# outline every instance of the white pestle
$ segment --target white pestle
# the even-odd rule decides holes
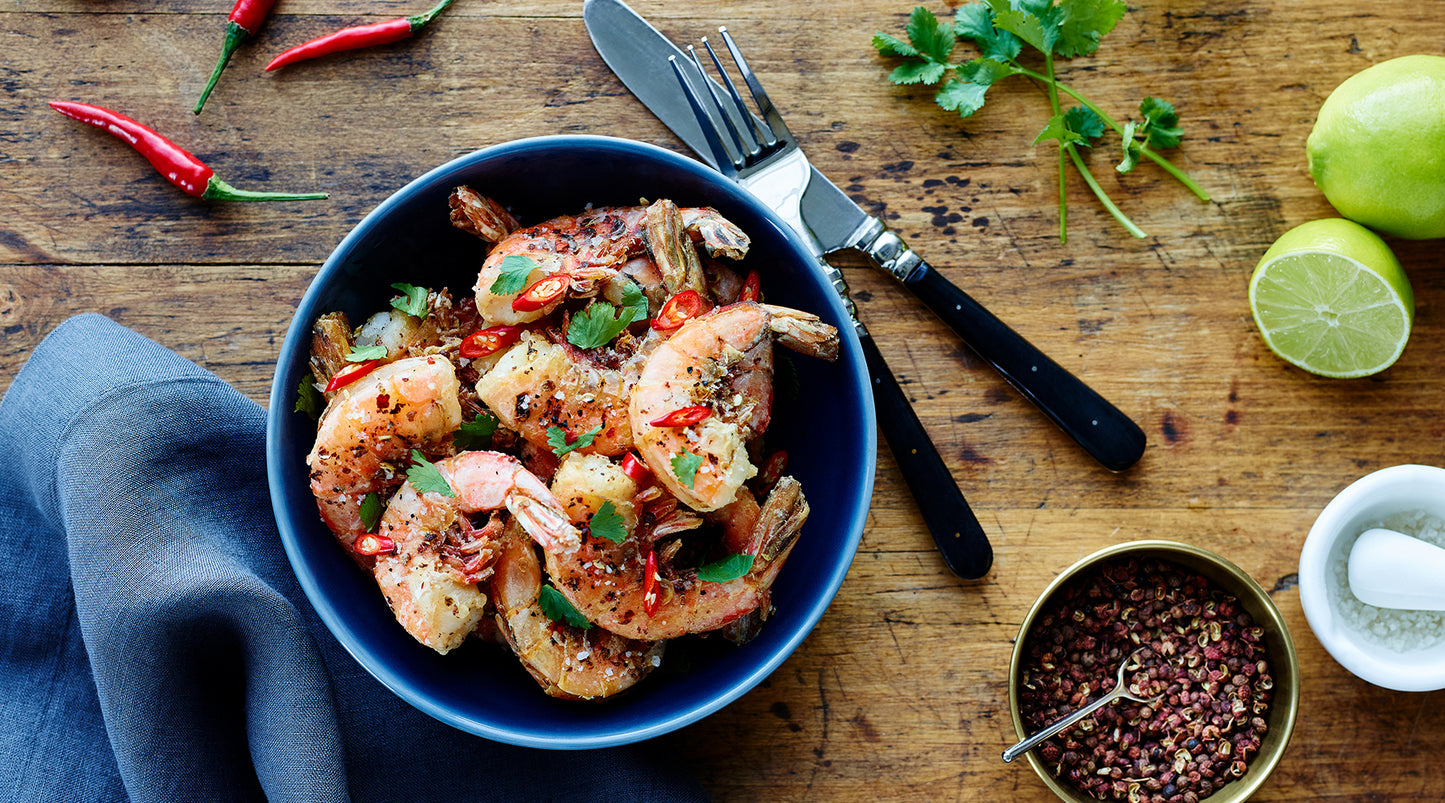
[[[1366,604],[1393,609],[1445,611],[1445,549],[1411,536],[1388,529],[1375,528],[1363,532],[1353,545],[1348,560],[1348,585],[1355,597]]]

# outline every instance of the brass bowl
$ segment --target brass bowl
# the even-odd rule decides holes
[[[1267,718],[1269,728],[1245,775],[1222,786],[1204,799],[1213,803],[1242,803],[1256,792],[1278,764],[1292,735],[1299,705],[1298,656],[1285,622],[1265,590],[1243,570],[1215,554],[1201,548],[1163,540],[1143,540],[1114,545],[1091,554],[1069,567],[1049,584],[1030,609],[1021,626],[1010,659],[1008,695],[1012,721],[1019,741],[1028,736],[1019,706],[1019,676],[1027,638],[1036,618],[1059,589],[1105,562],[1125,558],[1158,558],[1203,576],[1235,597],[1265,633],[1265,644],[1276,689]],[[1056,778],[1036,755],[1037,748],[1025,754],[1032,769],[1061,800],[1079,803],[1095,803],[1095,799],[1079,792],[1062,779]]]

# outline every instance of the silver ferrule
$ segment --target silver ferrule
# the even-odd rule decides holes
[[[856,247],[861,250],[876,264],[887,271],[901,282],[905,282],[922,263],[921,258],[909,248],[904,241],[875,218],[870,218],[856,235],[859,243]]]

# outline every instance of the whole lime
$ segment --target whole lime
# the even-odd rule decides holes
[[[1386,234],[1412,239],[1445,238],[1445,56],[1411,55],[1382,62],[1353,75],[1334,90],[1322,105],[1306,147],[1310,175],[1328,200],[1344,216]]]

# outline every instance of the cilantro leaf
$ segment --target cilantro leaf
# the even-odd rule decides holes
[[[591,535],[604,538],[616,544],[622,543],[627,538],[627,531],[623,517],[619,514],[611,500],[606,500],[592,516],[589,521],[588,528]]]
[[[960,7],[955,15],[954,26],[954,34],[959,38],[973,41],[984,58],[1000,61],[1010,60],[1018,56],[1022,48],[1022,43],[1014,34],[996,28],[994,20],[994,13],[986,3],[977,2]]]
[[[1011,5],[1010,0],[987,0],[994,13],[994,24],[999,29],[1013,34],[1042,53],[1052,53],[1059,34],[1057,18],[1060,12],[1055,8],[1039,9],[1037,13],[1024,7],[1016,8]]]
[[[1050,118],[1043,130],[1039,133],[1033,141],[1034,145],[1046,140],[1057,140],[1061,147],[1069,143],[1084,142],[1084,137],[1078,133],[1069,129],[1064,114],[1057,114]]]
[[[1154,97],[1147,97],[1141,102],[1140,111],[1145,119],[1148,132],[1146,146],[1162,148],[1172,148],[1178,146],[1184,132],[1178,126],[1178,115],[1172,104]]]
[[[620,306],[625,310],[631,310],[631,322],[646,320],[649,315],[648,299],[640,287],[634,282],[629,281],[624,284]]]
[[[446,479],[433,463],[426,460],[419,450],[413,449],[411,453],[411,457],[415,464],[407,469],[407,479],[418,492],[432,492],[454,497],[456,495]]]
[[[879,32],[874,34],[872,42],[876,50],[882,54],[909,57],[921,57],[919,51],[911,45],[893,36]]]
[[[698,568],[697,575],[699,579],[708,582],[727,582],[742,577],[750,571],[754,562],[754,556],[745,554],[733,554],[725,558]]]
[[[671,458],[670,463],[674,474],[681,483],[690,489],[694,487],[696,472],[703,462],[703,457],[684,450],[680,455]]]
[[[919,6],[912,11],[905,30],[910,42],[919,52],[921,56],[933,62],[946,64],[956,43],[956,39],[951,26],[941,24],[935,15],[925,7]]]
[[[484,413],[472,421],[462,424],[452,438],[458,449],[465,451],[490,449],[493,435],[500,423],[497,417]]]
[[[594,301],[571,319],[567,332],[567,341],[580,348],[596,348],[607,344],[633,322],[636,311],[635,307],[624,307],[620,310],[607,302]]]
[[[374,492],[370,492],[365,495],[360,506],[359,514],[360,520],[366,532],[374,532],[383,512],[383,506],[379,495]]]
[[[394,298],[390,301],[392,307],[414,317],[425,318],[428,312],[427,302],[428,288],[420,287],[405,283],[392,283],[391,287],[403,294],[403,298]]]
[[[1103,120],[1093,110],[1080,106],[1076,106],[1067,110],[1064,115],[1064,121],[1067,128],[1071,131],[1083,137],[1082,144],[1091,145],[1091,140],[1096,139],[1103,134],[1106,126]]]
[[[586,630],[592,628],[592,623],[581,614],[559,590],[549,584],[540,589],[538,600],[539,606],[544,614],[553,621]]]
[[[315,378],[313,374],[309,373],[302,378],[297,388],[297,398],[292,411],[306,414],[314,420],[318,419],[321,411],[325,405],[324,398],[321,392],[315,385]]]
[[[1112,30],[1128,9],[1124,0],[1070,0],[1059,5],[1060,16],[1057,42],[1053,51],[1058,57],[1068,58],[1092,54],[1098,48],[1101,38]]]
[[[348,362],[357,363],[365,362],[378,359],[383,359],[388,355],[388,350],[385,346],[377,345],[371,346],[354,346],[346,358]]]
[[[1008,65],[991,59],[984,58],[974,60],[961,65],[956,70],[956,78],[946,83],[935,96],[936,102],[942,107],[966,117],[984,106],[986,90],[996,81],[1017,73],[1015,69]]]
[[[499,267],[499,275],[488,290],[493,293],[500,295],[510,295],[518,293],[528,285],[528,279],[533,271],[540,267],[538,263],[529,257],[520,255],[509,255],[504,257]]]
[[[1123,158],[1120,164],[1116,166],[1116,171],[1122,174],[1130,172],[1137,166],[1140,155],[1140,145],[1136,138],[1136,123],[1130,121],[1125,123],[1122,135]]]
[[[889,79],[892,83],[900,85],[922,84],[931,85],[938,83],[946,73],[947,69],[946,65],[923,61],[911,61],[897,66],[890,74]]]
[[[599,424],[595,427],[577,436],[575,440],[569,443],[567,430],[555,425],[547,428],[547,444],[559,459],[569,452],[589,446],[601,431],[603,425]]]

